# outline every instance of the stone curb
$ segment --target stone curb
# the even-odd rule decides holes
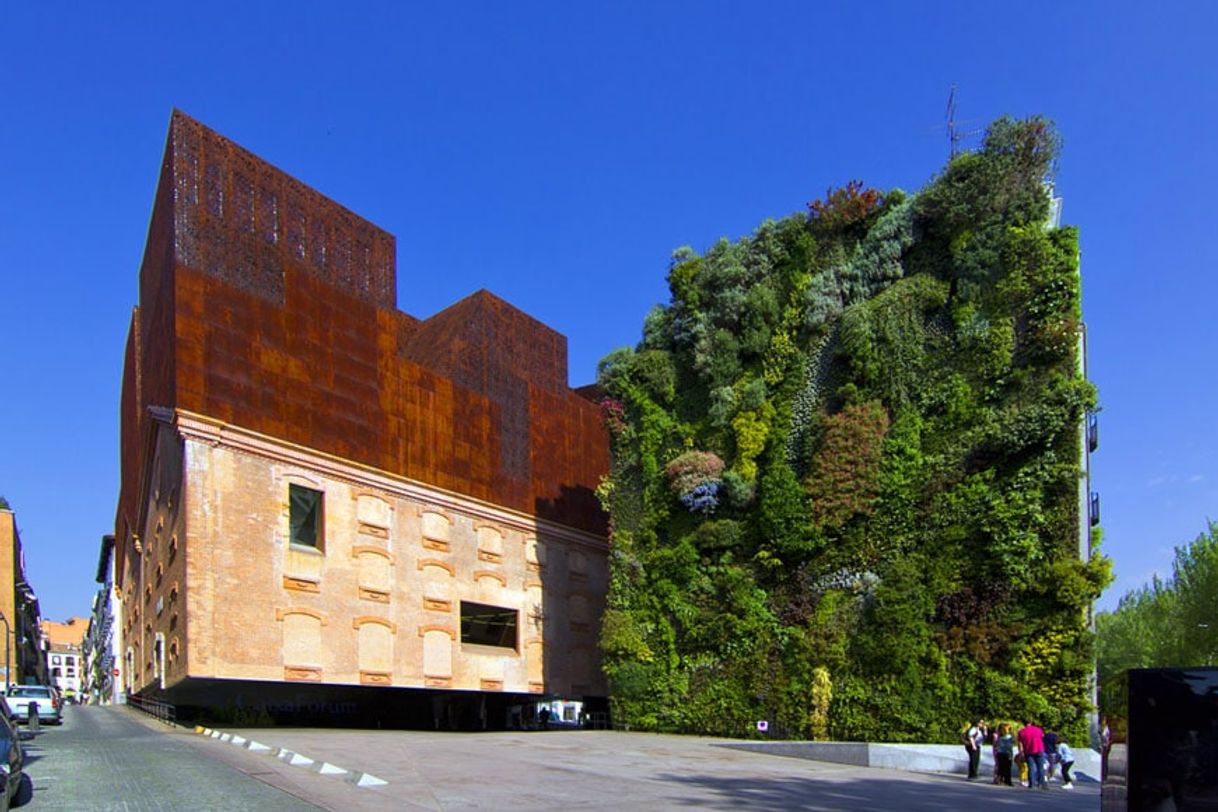
[[[317,774],[339,778],[358,787],[375,787],[389,783],[371,774],[351,770],[323,761],[319,761],[286,748],[277,748],[233,734],[196,725],[193,732],[257,753],[273,756],[291,765],[307,769]]]

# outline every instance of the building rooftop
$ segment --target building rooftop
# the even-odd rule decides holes
[[[59,647],[79,648],[82,644],[89,625],[89,618],[74,617],[63,623],[43,619],[41,627],[43,632],[46,636],[49,644],[52,648]]]

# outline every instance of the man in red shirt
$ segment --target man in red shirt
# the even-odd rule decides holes
[[[1025,719],[1022,727],[1017,736],[1020,749],[1028,766],[1028,788],[1034,788],[1039,787],[1047,791],[1048,787],[1045,775],[1045,761],[1044,733],[1043,729],[1032,723],[1029,719]]]

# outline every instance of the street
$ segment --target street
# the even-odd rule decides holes
[[[27,755],[26,768],[34,783],[34,798],[24,810],[66,810],[70,812],[102,812],[106,810],[174,812],[181,810],[315,810],[319,808],[271,786],[205,753],[191,736],[136,716],[134,711],[119,707],[72,706],[65,709],[63,726],[45,727],[34,737],[22,742]]]

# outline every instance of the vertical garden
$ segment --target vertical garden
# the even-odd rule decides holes
[[[1107,560],[1078,558],[1081,421],[1097,395],[1079,373],[1080,294],[1076,230],[1049,227],[1048,180],[1059,144],[1048,121],[994,121],[980,150],[959,155],[916,195],[847,185],[810,204],[806,213],[764,223],[748,238],[674,253],[668,277],[671,301],[648,314],[638,346],[613,352],[599,364],[603,416],[612,441],[612,468],[598,492],[611,518],[610,590],[600,638],[615,720],[638,729],[744,734],[751,720],[766,719],[794,736],[865,740],[951,740],[967,715],[1010,718],[1028,713],[1084,742],[1094,654],[1086,610],[1110,578]]]

